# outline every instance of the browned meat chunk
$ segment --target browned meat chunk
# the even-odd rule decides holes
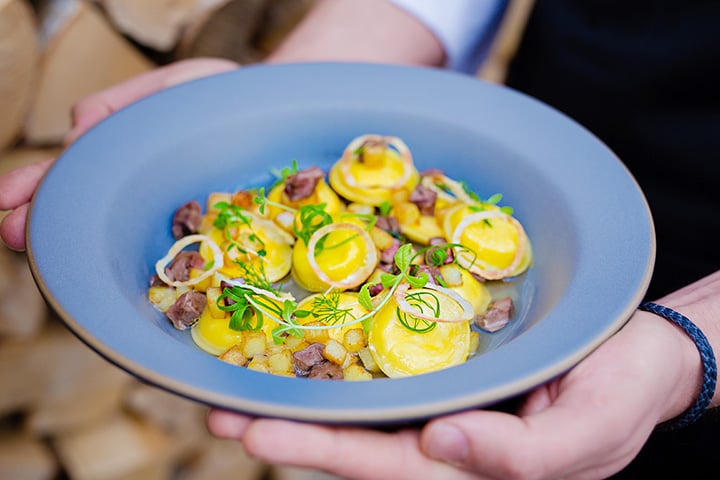
[[[373,297],[377,295],[381,292],[382,292],[384,288],[382,284],[383,283],[374,283],[376,284],[372,284],[368,287],[368,291],[372,298]]]
[[[318,167],[312,167],[288,176],[285,182],[284,191],[290,201],[295,201],[306,198],[312,195],[318,183],[324,176],[323,170]]]
[[[324,362],[314,366],[310,371],[308,378],[314,379],[329,380],[340,380],[344,379],[342,369],[339,365],[328,361]]]
[[[207,300],[206,296],[201,293],[194,291],[188,291],[179,296],[173,305],[167,310],[166,315],[171,321],[174,327],[179,330],[184,330],[193,324],[199,318],[206,306]]]
[[[322,343],[313,343],[304,349],[298,351],[293,354],[293,363],[296,374],[300,376],[307,376],[312,368],[316,365],[325,361],[322,353],[325,347]]]
[[[379,228],[388,232],[398,234],[400,233],[400,226],[398,221],[396,217],[388,215],[387,216],[379,215],[377,218],[375,225]]]
[[[383,271],[390,273],[396,270],[395,269],[394,257],[401,245],[400,241],[394,238],[391,244],[388,248],[381,251],[380,255],[380,259],[378,264],[378,268]]]
[[[401,245],[400,241],[396,239],[393,239],[391,244],[388,248],[381,251],[380,260],[381,263],[392,264],[394,261],[394,257]]]
[[[513,301],[510,297],[499,299],[490,303],[487,312],[483,315],[478,315],[475,320],[475,324],[482,329],[490,332],[494,332],[499,330],[506,326],[515,313]]]
[[[171,281],[187,281],[190,277],[190,271],[193,269],[203,269],[205,264],[203,257],[196,251],[181,251],[165,269],[165,273]]]
[[[435,212],[435,205],[437,194],[431,189],[421,184],[418,184],[414,191],[410,194],[409,201],[417,205],[422,215],[432,216]]]
[[[173,217],[171,229],[173,236],[176,240],[193,233],[197,233],[202,220],[202,215],[200,203],[195,200],[188,202],[177,209]]]
[[[414,273],[415,276],[419,276],[420,274],[425,273],[428,277],[428,283],[438,285],[442,285],[444,281],[440,270],[438,267],[426,265],[419,265]]]

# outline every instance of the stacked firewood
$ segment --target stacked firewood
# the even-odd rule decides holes
[[[106,361],[72,335],[45,304],[32,278],[25,256],[0,247],[0,479],[101,480],[224,480],[307,480],[335,478],[318,472],[267,465],[247,456],[239,443],[215,439],[206,431],[204,406],[144,384]],[[70,109],[77,100],[154,67],[180,59],[203,56],[227,58],[245,64],[261,61],[305,14],[314,0],[0,0],[0,173],[59,154],[71,124]],[[485,79],[502,83],[506,59],[512,55],[530,0],[515,0],[492,57],[478,74]]]
[[[335,478],[318,472],[267,465],[245,454],[240,443],[212,438],[205,426],[206,407],[143,383],[103,359],[74,336],[46,306],[36,288],[23,255],[0,248],[0,478],[11,480],[168,480],[172,479],[185,480],[310,480]]]
[[[4,107],[0,120],[0,150],[18,141],[32,145],[52,145],[60,143],[70,126],[70,108],[79,99],[158,65],[185,58],[204,56],[228,58],[243,64],[261,61],[306,12],[314,0],[0,0],[0,103]]]

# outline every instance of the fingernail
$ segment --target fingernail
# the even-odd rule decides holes
[[[439,423],[432,426],[426,446],[426,452],[432,458],[454,464],[461,465],[465,463],[467,459],[469,450],[469,445],[468,440],[464,432],[452,424],[444,423]]]

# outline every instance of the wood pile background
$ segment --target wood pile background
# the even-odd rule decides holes
[[[110,364],[75,338],[46,306],[31,277],[24,255],[0,247],[0,479],[17,480],[315,480],[336,478],[319,472],[267,465],[247,456],[239,443],[212,438],[205,428],[205,407],[144,384]],[[147,70],[180,59],[204,56],[227,58],[245,64],[262,61],[312,6],[311,0],[0,0],[0,173],[59,154],[71,125],[71,107],[77,100]],[[490,81],[503,82],[506,61],[513,55],[531,0],[514,0],[492,55],[478,75]]]

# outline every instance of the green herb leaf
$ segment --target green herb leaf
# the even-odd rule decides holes
[[[486,200],[483,202],[485,203],[493,205],[497,205],[503,197],[501,193],[497,193],[491,196]]]
[[[460,181],[459,183],[467,195],[474,201],[478,202],[482,202],[482,201],[478,195],[474,192],[473,192],[465,181]]]
[[[384,288],[388,288],[392,286],[396,283],[398,283],[398,279],[402,278],[402,275],[393,275],[388,273],[384,273],[380,275],[380,280]]]
[[[353,320],[356,318],[352,313],[352,308],[339,308],[340,295],[340,291],[333,290],[326,294],[318,296],[313,299],[311,314],[319,320],[317,321],[330,325],[339,325],[343,324],[349,320]]]
[[[297,303],[293,301],[289,300],[284,300],[283,305],[282,317],[285,321],[289,322],[294,312],[297,307]]]
[[[258,192],[253,199],[253,203],[260,205],[259,210],[261,214],[265,214],[265,209],[267,202],[267,198],[265,194],[265,189],[266,188],[262,187],[258,190]]]
[[[394,256],[395,263],[401,272],[407,270],[411,262],[415,255],[411,244],[407,243],[400,247],[397,251]]]
[[[370,310],[374,310],[374,305],[372,304],[372,300],[371,296],[369,292],[369,284],[365,283],[367,284],[363,284],[358,294],[358,301],[365,309]]]
[[[405,278],[408,283],[414,288],[419,289],[417,288],[422,288],[426,285],[429,280],[428,274],[422,271],[418,276],[414,276],[406,275]]]

